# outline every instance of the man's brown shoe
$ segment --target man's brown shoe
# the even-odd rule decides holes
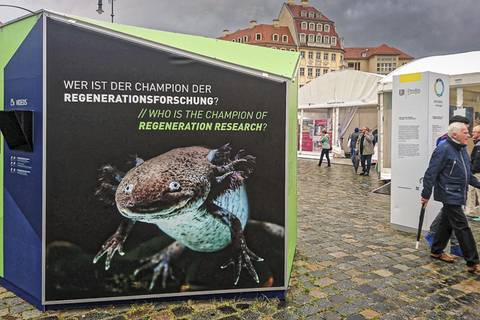
[[[468,266],[467,268],[468,272],[476,275],[480,275],[480,264],[474,264],[476,265]]]
[[[430,256],[435,259],[443,261],[449,263],[453,263],[457,260],[454,257],[446,253],[442,252],[443,253],[437,254],[431,253]]]

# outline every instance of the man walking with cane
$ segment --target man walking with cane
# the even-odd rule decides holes
[[[470,160],[466,148],[469,135],[467,125],[456,122],[449,125],[447,140],[435,149],[431,157],[428,169],[425,173],[423,181],[423,189],[421,195],[421,205],[426,205],[434,190],[434,199],[443,203],[441,220],[431,248],[431,257],[443,261],[453,263],[455,259],[444,251],[453,229],[458,240],[467,264],[468,272],[480,275],[479,257],[475,241],[462,207],[465,204],[468,184],[480,189],[480,182],[471,172]]]

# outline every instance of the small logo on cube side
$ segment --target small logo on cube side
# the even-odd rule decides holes
[[[439,78],[435,80],[434,88],[435,94],[439,97],[443,96],[444,90],[445,90],[445,86],[443,80]]]

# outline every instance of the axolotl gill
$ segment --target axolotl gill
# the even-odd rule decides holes
[[[177,148],[146,161],[137,158],[136,166],[125,174],[110,165],[104,166],[99,180],[100,185],[95,194],[102,195],[105,190],[115,191],[113,203],[120,213],[126,218],[120,225],[115,233],[104,244],[94,259],[94,264],[104,255],[106,255],[105,269],[109,269],[111,261],[116,252],[123,256],[123,245],[134,224],[140,222],[154,224],[176,241],[158,253],[146,259],[146,263],[135,271],[135,275],[146,269],[153,269],[153,276],[150,285],[150,290],[154,288],[157,278],[161,276],[163,288],[168,278],[172,275],[171,262],[179,257],[185,247],[198,252],[215,252],[232,245],[232,258],[220,267],[234,266],[234,286],[238,283],[242,268],[245,268],[254,280],[259,284],[259,278],[252,262],[264,260],[248,249],[243,232],[249,216],[249,208],[245,180],[253,173],[256,157],[245,155],[243,149],[232,158],[230,157],[231,147],[227,144],[214,150],[198,146]]]

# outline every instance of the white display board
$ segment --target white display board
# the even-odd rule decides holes
[[[413,231],[418,228],[419,214],[421,206],[420,202],[421,192],[423,187],[422,182],[431,155],[436,145],[437,138],[446,133],[449,119],[449,76],[428,72],[420,73],[400,75],[393,78],[392,101],[392,131],[391,202],[391,222],[393,226],[406,231]],[[433,195],[427,206],[423,230],[428,230],[431,223],[441,208],[441,203],[433,201]]]

